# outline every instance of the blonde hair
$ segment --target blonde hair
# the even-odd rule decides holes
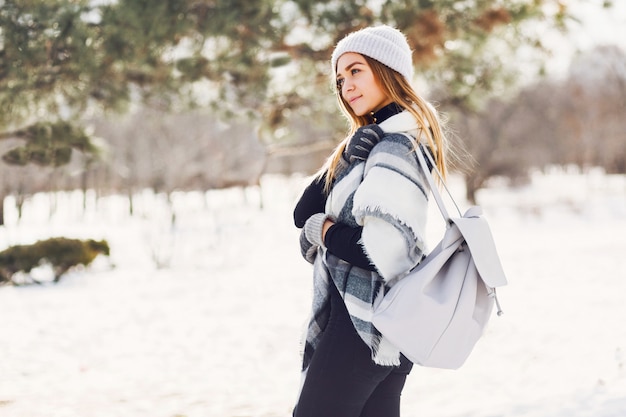
[[[446,160],[447,144],[439,118],[434,108],[426,101],[418,95],[405,77],[381,63],[367,56],[362,55],[373,72],[374,78],[380,85],[384,93],[394,102],[412,114],[418,123],[419,129],[418,137],[423,134],[427,139],[428,145],[433,152],[435,161],[444,179],[447,173]],[[335,86],[335,93],[340,108],[350,123],[349,133],[337,146],[322,168],[320,174],[326,173],[325,189],[327,193],[330,189],[330,186],[337,173],[337,168],[348,141],[358,128],[375,122],[369,114],[357,116],[346,101],[342,97],[340,89],[334,76],[332,81]]]

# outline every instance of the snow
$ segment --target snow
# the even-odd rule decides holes
[[[0,248],[52,236],[107,239],[112,247],[111,259],[98,258],[91,267],[73,272],[56,285],[0,287],[0,417],[289,417],[299,382],[299,343],[309,309],[311,268],[299,255],[297,230],[292,226],[291,211],[306,178],[265,176],[261,187],[173,195],[175,222],[163,196],[144,192],[134,198],[135,216],[129,216],[126,198],[88,196],[85,212],[79,192],[34,196],[25,203],[23,218],[19,222],[12,201],[6,200],[7,225],[0,229]],[[414,367],[403,394],[403,417],[616,417],[626,415],[626,301],[626,178],[593,171],[583,174],[555,170],[547,175],[535,174],[530,185],[512,190],[496,181],[478,195],[491,226],[510,285],[498,291],[505,315],[493,317],[486,334],[466,364],[458,371]],[[429,238],[433,245],[438,233],[437,211],[432,207]],[[450,187],[460,201],[463,194],[461,181],[454,177]]]

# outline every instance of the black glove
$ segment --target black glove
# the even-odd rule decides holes
[[[384,133],[378,125],[374,124],[359,127],[350,139],[343,154],[343,157],[347,162],[352,163],[356,161],[365,161],[368,157],[371,150],[380,140]]]

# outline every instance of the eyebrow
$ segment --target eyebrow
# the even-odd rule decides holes
[[[355,61],[347,65],[344,69],[344,71],[348,71],[353,67],[356,65],[365,65],[365,63],[360,61]],[[338,74],[337,77],[340,77],[340,74]]]

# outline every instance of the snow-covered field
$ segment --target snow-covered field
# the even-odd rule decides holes
[[[51,236],[107,238],[112,248],[110,262],[100,257],[90,269],[72,272],[57,285],[0,287],[0,417],[289,417],[299,381],[299,339],[309,309],[311,268],[299,255],[296,232],[291,219],[291,209],[306,178],[265,177],[261,189],[230,190],[174,195],[176,223],[170,228],[170,215],[163,197],[145,193],[136,197],[134,217],[128,217],[126,202],[122,197],[90,198],[84,214],[79,193],[57,194],[55,213],[50,217],[50,195],[36,195],[26,203],[22,220],[18,223],[12,202],[6,200],[7,225],[0,229],[0,248]],[[403,394],[403,416],[409,417],[624,417],[626,409],[626,178],[593,172],[581,175],[559,172],[535,176],[530,186],[511,190],[496,183],[478,194],[493,231],[510,285],[498,292],[505,314],[492,319],[487,333],[463,368],[455,372],[415,367]],[[428,234],[433,244],[441,225],[433,220]],[[456,178],[451,185],[456,196],[463,196],[462,184]],[[167,267],[157,269],[155,260]],[[45,268],[36,272],[45,277]]]

